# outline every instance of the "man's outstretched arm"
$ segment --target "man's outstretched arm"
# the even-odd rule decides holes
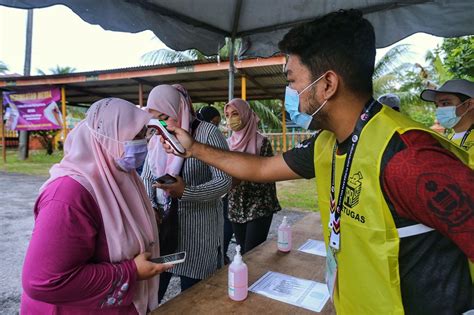
[[[232,176],[241,180],[256,182],[271,182],[296,179],[302,178],[289,168],[281,154],[271,157],[263,157],[246,153],[226,151],[200,143],[194,140],[185,130],[169,126],[168,129],[173,132],[186,150],[184,157],[193,157],[222,170]],[[163,146],[168,153],[176,154],[168,144],[164,141]]]

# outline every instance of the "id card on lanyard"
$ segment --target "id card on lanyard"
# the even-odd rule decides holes
[[[361,115],[351,136],[351,146],[345,160],[344,166],[342,174],[337,203],[336,204],[335,191],[335,180],[336,166],[337,142],[334,144],[332,158],[331,182],[330,193],[330,198],[329,235],[329,246],[327,247],[326,266],[326,282],[331,298],[333,298],[334,290],[336,285],[338,269],[337,258],[337,253],[341,247],[341,214],[351,166],[360,135],[364,126],[365,126],[370,117],[369,113],[375,103],[376,103],[374,99]]]

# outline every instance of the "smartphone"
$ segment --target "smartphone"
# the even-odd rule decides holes
[[[176,178],[168,174],[166,174],[158,178],[157,179],[156,181],[161,184],[171,184],[176,182],[177,180]]]
[[[165,121],[156,119],[151,119],[147,125],[148,128],[155,128],[168,144],[177,152],[181,154],[185,154],[185,150],[176,137],[167,130],[167,125]]]
[[[184,262],[186,257],[186,252],[182,251],[184,252],[180,252],[168,255],[162,256],[157,258],[153,258],[149,261],[160,264],[166,263],[167,264],[176,264]]]

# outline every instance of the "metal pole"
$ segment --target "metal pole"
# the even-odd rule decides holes
[[[0,113],[1,115],[1,121],[2,139],[2,150],[3,162],[5,166],[6,164],[6,150],[5,131],[4,118],[3,111],[4,109],[3,102],[1,102],[1,109]]]
[[[244,100],[248,99],[246,97],[246,90],[247,92],[246,85],[246,77],[244,74],[241,79],[241,98]]]
[[[66,107],[66,95],[65,88],[63,85],[61,88],[61,101],[62,115],[63,131],[62,129],[63,135],[63,149],[66,140],[67,134],[67,123],[66,118],[67,114]]]
[[[143,106],[143,84],[141,83],[139,83],[139,88],[138,86],[139,92],[138,90],[139,94],[138,92],[139,96],[138,94],[139,102],[139,107],[142,108]]]
[[[228,97],[228,101],[231,101],[234,97],[234,75],[235,71],[234,60],[234,50],[235,38],[231,38],[230,42],[229,59],[229,76]]]
[[[31,57],[32,45],[33,23],[33,9],[28,9],[27,14],[26,42],[25,51],[24,76],[29,76],[31,71]],[[28,158],[29,142],[29,131],[19,131],[19,159],[24,160]]]

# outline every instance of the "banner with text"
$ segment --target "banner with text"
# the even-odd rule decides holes
[[[3,92],[3,103],[8,107],[5,114],[6,124],[7,129],[12,130],[48,130],[61,129],[63,124],[62,119],[62,114],[56,102],[60,100],[60,88],[52,88],[54,89],[37,90],[29,92]]]

